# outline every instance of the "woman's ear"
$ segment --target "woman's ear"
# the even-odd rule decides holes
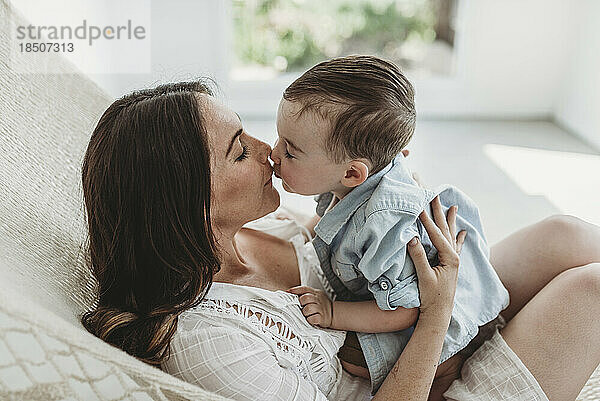
[[[344,176],[340,182],[345,186],[351,188],[358,186],[362,183],[368,178],[370,169],[370,163],[366,160],[359,159],[361,160],[353,160],[348,163],[346,171]]]

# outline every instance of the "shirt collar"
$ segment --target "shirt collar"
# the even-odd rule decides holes
[[[384,175],[390,171],[396,163],[400,162],[400,158],[404,156],[400,153],[392,161],[381,170],[367,178],[364,182],[353,189],[330,210],[324,214],[314,229],[316,234],[329,246],[333,239],[341,229],[350,219],[361,205],[368,200]]]

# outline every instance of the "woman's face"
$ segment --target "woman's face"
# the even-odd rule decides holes
[[[236,227],[261,217],[277,209],[280,201],[279,195],[272,185],[272,178],[273,170],[268,160],[271,149],[269,145],[251,136],[244,130],[238,115],[209,95],[200,95],[200,106],[204,119],[211,151],[211,222],[216,228],[223,227]]]

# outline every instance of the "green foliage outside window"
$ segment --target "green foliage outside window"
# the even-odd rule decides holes
[[[436,29],[439,25],[440,4],[447,0],[414,0],[410,1],[390,0],[247,0],[233,0],[233,27],[235,52],[238,64],[268,66],[280,71],[298,71],[327,58],[354,53],[373,54],[407,64],[411,62],[403,55],[402,44],[409,40],[430,43],[436,39]]]

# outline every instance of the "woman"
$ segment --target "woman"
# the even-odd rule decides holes
[[[279,206],[279,194],[271,187],[270,147],[245,133],[236,114],[216,101],[202,82],[163,85],[153,89],[136,92],[114,102],[102,116],[92,136],[84,161],[82,176],[88,218],[90,263],[99,284],[99,306],[82,317],[85,327],[100,338],[149,363],[210,390],[238,399],[364,399],[369,392],[365,381],[341,371],[336,354],[343,342],[344,333],[309,326],[300,311],[301,301],[282,290],[301,284],[326,287],[300,229],[291,236],[286,226],[259,219],[271,234],[242,226],[271,213]],[[600,361],[600,321],[594,318],[600,311],[600,275],[599,250],[588,244],[600,244],[600,230],[577,219],[554,217],[520,231],[492,248],[491,261],[511,295],[511,305],[502,313],[509,322],[501,332],[486,343],[464,364],[462,380],[455,380],[445,396],[454,399],[483,399],[480,386],[474,388],[469,380],[481,380],[490,386],[487,400],[521,396],[531,399],[573,400]],[[420,279],[421,313],[411,340],[374,399],[427,399],[452,307],[460,244],[456,243],[452,215],[446,220],[437,212],[434,225],[426,216],[422,216],[441,256],[441,265],[430,270],[419,244],[409,248]],[[506,389],[491,388],[495,374],[505,373],[520,383]],[[518,278],[525,274],[536,276],[535,285],[525,287]],[[492,372],[482,364],[487,359],[501,364]],[[570,367],[567,373],[555,367]]]

